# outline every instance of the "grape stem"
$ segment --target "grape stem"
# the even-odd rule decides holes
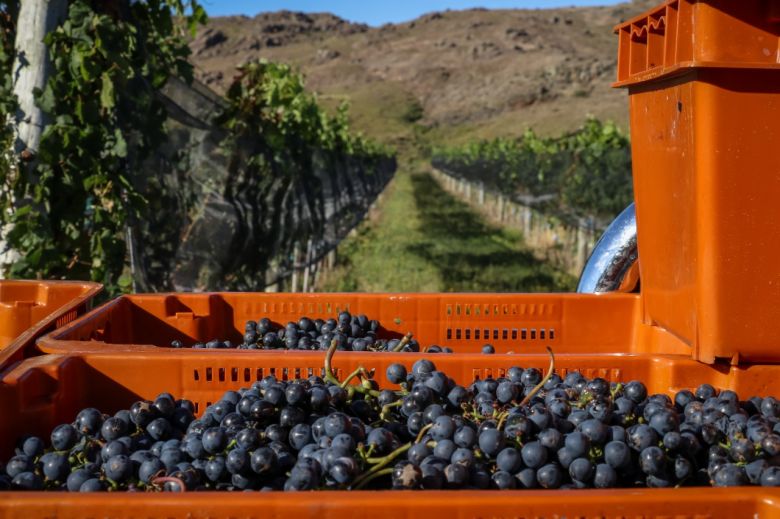
[[[356,369],[348,378],[343,385],[335,375],[332,368],[332,360],[337,349],[338,345],[338,341],[334,339],[327,351],[324,360],[325,380],[343,388],[347,385],[346,383],[356,376],[361,375],[368,376],[368,372],[361,366]],[[365,395],[369,395],[375,397],[379,396],[381,392],[364,387],[361,385],[350,385],[348,390],[360,392]]]
[[[399,352],[409,343],[412,338],[413,334],[409,331],[393,349],[392,351],[395,352]]]
[[[397,401],[384,405],[380,413],[380,419],[386,421],[388,417],[387,416],[390,411],[392,407],[400,407],[403,403],[402,399]]]
[[[417,436],[415,443],[420,443],[425,433],[431,428],[433,424],[429,424],[423,427],[422,427]]]
[[[527,405],[532,399],[543,387],[549,380],[554,373],[555,365],[555,360],[553,352],[551,348],[547,346],[547,350],[550,356],[550,363],[547,374],[545,376],[528,394],[520,403],[517,407],[523,407]]]
[[[377,464],[368,471],[355,480],[352,486],[354,488],[359,488],[373,475],[380,471],[402,454],[408,450],[412,445],[411,441],[403,445],[383,458],[376,459]]]
[[[501,430],[505,421],[508,417],[510,413],[506,411],[499,414],[500,417],[496,427],[499,430]]]
[[[392,474],[394,468],[385,468],[375,473],[368,477],[362,479],[358,485],[354,487],[354,490],[359,490],[371,481],[375,479],[383,476]]]
[[[332,359],[338,346],[338,343],[336,339],[333,339],[330,346],[327,351],[325,357],[324,363],[325,373],[325,380],[340,386],[340,382],[334,374],[332,368]]]
[[[340,383],[340,388],[346,388],[351,380],[358,376],[365,377],[369,377],[367,370],[361,365],[352,372],[347,377],[344,381]]]
[[[177,483],[180,487],[182,492],[186,492],[187,490],[186,486],[183,481],[179,478],[171,476],[160,476],[162,477],[157,477],[152,480],[152,484],[156,486],[168,482]]]

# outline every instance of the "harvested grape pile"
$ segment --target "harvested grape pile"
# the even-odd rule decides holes
[[[601,378],[586,379],[578,373],[555,375],[553,359],[547,376],[535,368],[511,367],[504,378],[477,380],[467,386],[458,385],[428,359],[417,360],[409,370],[399,363],[389,365],[385,376],[397,388],[380,390],[369,371],[361,367],[339,382],[330,367],[338,344],[334,342],[325,356],[324,377],[282,381],[270,376],[240,391],[229,391],[196,419],[193,403],[164,394],[107,417],[94,408],[81,410],[73,423],[58,425],[51,433],[49,444],[34,436],[20,442],[17,453],[0,471],[2,488],[83,491],[118,490],[141,491],[364,489],[479,489],[576,488],[780,485],[780,404],[773,397],[741,399],[732,390],[719,391],[706,384],[676,393],[673,399],[664,394],[649,395],[643,382],[611,383]]]
[[[333,341],[337,342],[339,350],[380,352],[384,351],[411,352],[420,352],[420,344],[409,334],[403,338],[385,339],[377,338],[381,327],[380,323],[363,315],[354,316],[347,312],[341,312],[336,320],[332,318],[325,320],[302,317],[296,322],[289,322],[283,327],[276,325],[268,318],[247,321],[242,344],[235,345],[230,342],[217,339],[204,343],[194,343],[191,348],[202,349],[244,349],[248,350],[269,349],[327,350]],[[428,353],[453,353],[450,348],[431,345],[424,351]],[[181,341],[175,339],[170,345],[175,348],[185,347]],[[494,348],[489,345],[485,345],[484,352],[493,354]]]

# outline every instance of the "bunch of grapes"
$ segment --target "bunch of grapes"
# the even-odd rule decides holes
[[[546,376],[536,368],[511,367],[502,378],[487,378],[460,386],[429,359],[419,359],[409,368],[399,363],[391,364],[385,373],[393,388],[379,388],[370,371],[360,367],[340,382],[329,367],[339,343],[334,340],[325,357],[324,375],[285,381],[269,376],[244,389],[229,391],[196,418],[193,403],[164,394],[109,416],[91,408],[81,410],[73,422],[56,426],[48,441],[30,436],[19,444],[16,455],[0,468],[0,486],[7,489],[90,491],[111,490],[132,491],[374,489],[529,489],[762,485],[780,487],[780,405],[774,397],[741,399],[733,390],[717,391],[708,384],[674,394],[650,394],[642,382],[615,383],[570,372],[563,378],[554,372],[554,360]]]
[[[263,318],[256,321],[251,320],[246,322],[243,343],[235,345],[231,342],[217,339],[204,343],[194,343],[191,348],[202,349],[236,349],[255,350],[262,349],[319,350],[326,351],[335,340],[338,350],[384,352],[420,352],[420,344],[409,334],[402,338],[385,339],[379,337],[381,326],[379,322],[361,314],[354,316],[345,311],[340,313],[336,319],[331,318],[326,320],[302,317],[296,322],[290,321],[283,327],[274,323],[268,318]],[[450,348],[431,345],[426,349],[426,353],[453,353]],[[174,340],[170,346],[181,349],[184,345],[180,340]]]

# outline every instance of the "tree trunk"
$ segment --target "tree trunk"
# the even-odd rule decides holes
[[[18,109],[10,121],[14,129],[13,153],[21,167],[30,170],[34,167],[42,133],[47,121],[45,114],[36,106],[33,93],[34,88],[43,88],[51,72],[51,63],[49,59],[48,50],[43,40],[46,34],[54,30],[66,17],[68,4],[67,0],[21,0],[16,27],[15,56],[12,70],[14,86],[14,93],[18,102]],[[12,264],[18,257],[18,252],[8,249],[4,239],[0,236],[0,265]],[[11,229],[7,226],[2,231],[2,237],[6,236]]]
[[[45,114],[35,105],[33,92],[35,88],[43,89],[51,72],[51,65],[47,48],[43,40],[47,34],[57,28],[67,15],[68,0],[21,0],[18,18],[15,49],[16,53],[13,67],[14,81],[14,93],[17,98],[19,107],[15,119],[15,134],[14,151],[18,156],[26,151],[33,155],[37,154],[42,132],[47,122]]]

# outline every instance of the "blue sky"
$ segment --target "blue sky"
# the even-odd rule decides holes
[[[410,20],[428,12],[450,9],[464,9],[476,7],[495,8],[542,8],[617,4],[620,0],[486,0],[479,1],[459,0],[395,0],[391,1],[375,0],[260,0],[256,1],[246,0],[201,0],[208,13],[212,16],[242,14],[251,16],[263,11],[274,11],[282,9],[309,12],[331,12],[348,20],[376,26],[389,22],[397,23]]]

